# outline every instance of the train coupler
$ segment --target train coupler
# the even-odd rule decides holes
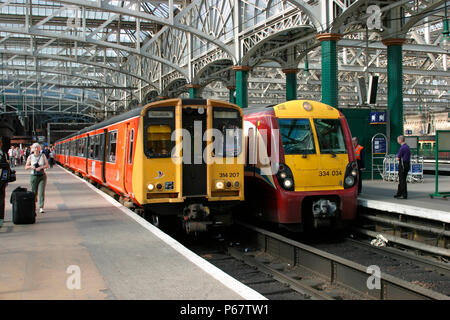
[[[213,224],[213,222],[208,220],[209,218],[210,211],[209,207],[205,206],[201,204],[191,204],[184,208],[183,213],[183,226],[187,233],[204,232],[208,230],[209,225]]]
[[[313,202],[312,209],[313,216],[314,222],[314,227],[316,228],[320,227],[329,226],[336,217],[338,212],[336,203],[327,199],[320,199],[320,200]]]

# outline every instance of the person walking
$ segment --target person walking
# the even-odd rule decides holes
[[[20,147],[16,147],[16,159],[17,163],[16,161],[17,166],[20,166],[22,164],[21,161],[21,149]]]
[[[397,141],[401,146],[397,154],[396,158],[399,163],[398,176],[399,174],[399,181],[397,193],[393,198],[400,198],[407,199],[407,181],[406,181],[408,173],[410,169],[410,157],[411,155],[409,146],[405,142],[405,137],[401,134],[397,139]]]
[[[26,163],[27,160],[30,154],[31,154],[30,147],[28,147],[30,146],[26,147],[25,154],[24,162]]]
[[[47,177],[45,173],[45,169],[49,167],[49,165],[46,157],[41,151],[41,147],[38,143],[34,143],[31,148],[31,153],[27,160],[25,167],[26,170],[30,169],[32,170],[31,179],[30,179],[32,190],[35,194],[35,201],[37,201],[39,193],[39,212],[44,214],[45,189],[46,185]]]
[[[0,228],[3,224],[5,211],[5,200],[6,192],[7,182],[3,181],[0,181]],[[7,164],[7,160],[6,153],[4,153],[2,149],[3,143],[3,139],[0,135],[0,163]]]
[[[8,151],[9,161],[9,163],[11,168],[13,168],[15,167],[16,155],[15,147],[13,146],[12,145]]]
[[[50,150],[48,146],[45,146],[43,152],[45,155],[48,161],[50,158]]]
[[[55,149],[53,146],[50,151],[50,168],[54,168],[53,167],[55,163]]]
[[[364,147],[358,144],[358,138],[353,136],[352,141],[357,161],[358,171],[358,196],[361,192],[362,190],[362,172],[365,168],[365,166]]]

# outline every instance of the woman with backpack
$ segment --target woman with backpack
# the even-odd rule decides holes
[[[45,190],[47,178],[45,173],[45,169],[49,167],[48,163],[47,158],[41,151],[41,147],[38,143],[34,143],[31,147],[31,153],[27,160],[25,167],[26,170],[32,169],[31,180],[31,184],[32,190],[35,194],[35,202],[37,198],[39,192],[39,203],[40,213],[44,213]]]

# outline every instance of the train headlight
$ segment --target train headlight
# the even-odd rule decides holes
[[[154,190],[155,185],[154,187],[154,185],[150,183],[148,186],[148,190],[150,191]]]
[[[230,181],[227,181],[226,184],[226,188],[231,188],[232,184]]]
[[[311,111],[313,107],[312,106],[309,102],[305,101],[303,103],[303,107],[305,111]]]
[[[353,187],[354,186],[358,175],[358,171],[356,162],[350,162],[347,166],[344,177],[344,189]]]
[[[280,174],[280,178],[285,179],[287,176],[286,172],[281,172]]]
[[[355,178],[352,176],[347,176],[344,181],[345,185],[350,186],[350,187],[354,185],[355,181]]]
[[[293,181],[290,179],[285,179],[283,182],[284,186],[286,189],[290,189],[293,185]]]
[[[236,188],[239,188],[240,186],[240,184],[237,180],[234,184],[235,189]]]
[[[216,185],[216,189],[223,189],[224,187],[224,182],[222,181],[217,181],[215,187]]]
[[[159,182],[156,186],[157,189],[160,190],[162,189],[162,186]]]

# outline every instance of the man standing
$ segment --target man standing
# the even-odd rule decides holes
[[[352,137],[352,142],[354,149],[357,161],[358,169],[358,196],[361,192],[362,188],[362,172],[365,168],[365,166],[364,147],[358,144],[358,140],[357,137]]]
[[[399,181],[397,193],[393,198],[400,198],[407,199],[407,184],[406,180],[408,173],[410,169],[410,150],[409,146],[405,142],[405,137],[402,135],[397,138],[397,142],[401,145],[396,158],[399,163]]]
[[[8,149],[9,163],[11,168],[13,168],[15,167],[16,155],[16,151],[14,146],[11,146],[9,150]]]
[[[3,224],[4,217],[5,211],[5,198],[7,182],[0,181],[0,228]],[[7,163],[6,155],[3,151],[2,149],[3,143],[1,135],[0,137],[0,163]]]

